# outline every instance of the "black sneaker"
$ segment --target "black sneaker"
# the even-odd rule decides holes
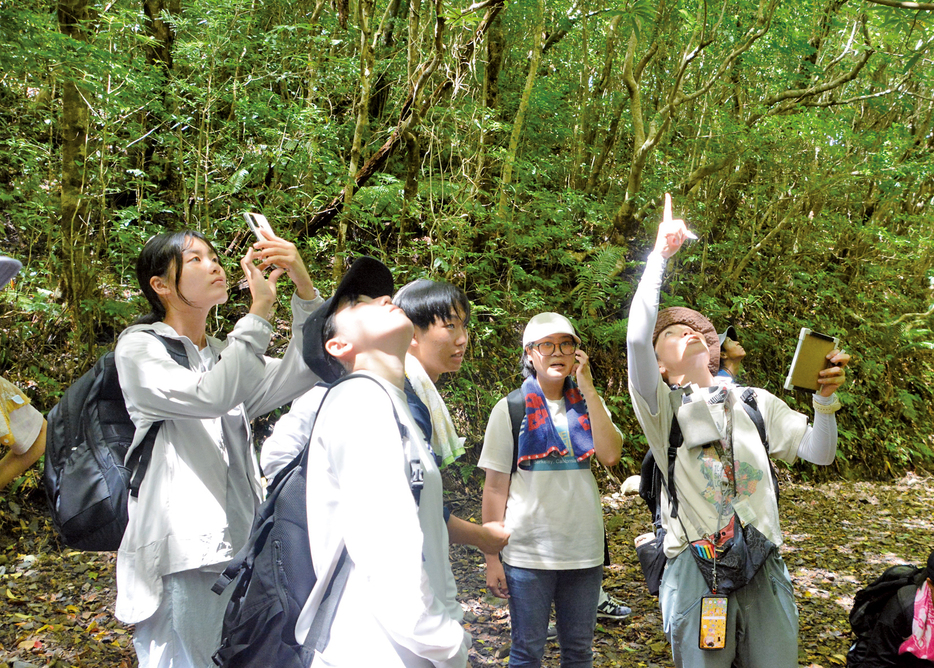
[[[610,596],[601,589],[601,596],[597,608],[597,618],[621,620],[627,617],[631,614],[631,609],[618,600]]]

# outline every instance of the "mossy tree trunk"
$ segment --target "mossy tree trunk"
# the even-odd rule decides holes
[[[86,195],[88,172],[86,167],[88,135],[89,110],[85,95],[81,89],[83,72],[67,65],[63,67],[61,132],[62,156],[62,170],[60,204],[60,221],[61,235],[59,253],[63,297],[73,317],[80,342],[89,346],[94,339],[95,319],[85,307],[96,300],[97,290],[95,276],[89,254],[90,240],[95,233],[89,217],[89,201]],[[87,42],[84,25],[88,18],[88,0],[60,0],[58,4],[58,20],[61,33],[72,40],[83,43]],[[81,62],[78,57],[73,62]]]
[[[499,205],[499,214],[504,220],[507,216],[510,186],[512,182],[512,174],[517,155],[525,118],[529,103],[541,60],[543,47],[544,17],[544,0],[537,0],[536,5],[536,14],[533,26],[533,43],[525,86],[521,96],[518,109],[514,121],[508,149],[504,160]]]

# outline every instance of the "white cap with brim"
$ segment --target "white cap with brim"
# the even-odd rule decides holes
[[[4,256],[0,256],[0,288],[5,287],[8,282],[19,272],[23,265],[18,261],[12,258]]]
[[[719,343],[721,348],[726,338],[730,338],[732,340],[738,342],[738,337],[736,333],[735,328],[731,325],[729,325],[726,330],[718,335]]]
[[[568,334],[579,344],[581,341],[577,334],[573,325],[567,318],[557,313],[551,312],[547,312],[536,315],[532,318],[526,326],[523,335],[523,348],[547,336],[555,334]]]

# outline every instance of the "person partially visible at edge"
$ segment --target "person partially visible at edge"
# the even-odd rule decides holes
[[[724,378],[733,382],[738,378],[743,360],[745,358],[746,352],[740,344],[734,327],[730,324],[723,333],[718,334],[720,352],[719,369],[714,378]]]
[[[885,604],[873,628],[866,639],[859,639],[848,655],[847,668],[934,668],[934,550],[928,556],[926,565],[915,582],[898,589]]]
[[[592,645],[604,564],[604,529],[600,495],[591,469],[593,455],[608,467],[619,462],[623,438],[594,386],[588,355],[580,348],[580,339],[570,321],[557,313],[543,313],[531,318],[524,331],[521,363],[525,379],[522,386],[526,407],[518,442],[518,469],[511,474],[514,448],[512,423],[506,398],[500,399],[491,412],[478,465],[487,471],[482,504],[483,522],[504,522],[511,539],[500,555],[486,554],[487,584],[491,593],[509,600],[511,631],[510,667],[541,666],[551,609],[554,603],[562,668],[590,667],[593,663]]]
[[[129,499],[127,527],[117,555],[117,618],[135,627],[133,640],[141,668],[208,668],[219,644],[223,616],[232,588],[222,597],[210,592],[213,582],[249,536],[255,510],[262,498],[261,478],[252,445],[251,420],[290,401],[319,380],[302,360],[302,324],[321,301],[295,246],[273,234],[254,244],[240,261],[253,300],[248,314],[239,319],[223,342],[207,334],[207,319],[212,308],[228,300],[228,281],[215,248],[200,232],[190,230],[156,235],[145,244],[137,263],[137,277],[152,311],[121,333],[114,353],[127,410],[136,428],[131,452],[153,424],[162,421],[138,498]],[[296,286],[292,301],[292,337],[282,360],[264,356],[273,333],[272,318],[277,295],[276,280],[286,273]],[[162,342],[145,330],[182,342],[191,368],[184,368],[172,359]]]
[[[684,221],[672,218],[670,196],[666,195],[664,216],[630,309],[627,340],[630,391],[635,412],[657,462],[668,462],[669,433],[673,417],[670,386],[689,386],[704,397],[722,439],[701,446],[677,448],[673,479],[679,504],[678,520],[671,517],[668,495],[662,491],[662,520],[667,533],[664,546],[667,561],[659,594],[665,631],[676,667],[792,668],[798,665],[797,640],[797,612],[788,572],[776,548],[748,584],[728,596],[725,648],[717,650],[699,650],[700,598],[711,593],[689,549],[689,542],[711,535],[723,528],[740,508],[755,528],[777,547],[782,541],[776,497],[767,455],[792,463],[798,457],[822,466],[834,462],[837,436],[834,412],[841,406],[834,393],[843,382],[849,356],[836,350],[827,355],[833,366],[819,373],[821,390],[814,395],[815,419],[811,428],[805,415],[792,411],[784,402],[764,390],[755,389],[758,407],[764,419],[769,445],[768,455],[759,438],[755,424],[740,407],[742,388],[716,383],[713,376],[718,369],[719,342],[712,324],[697,312],[684,308],[657,310],[666,261],[677,252],[689,234]],[[691,435],[687,427],[682,429],[687,444]],[[667,480],[667,465],[661,468]]]
[[[471,638],[459,623],[463,616],[449,559],[449,539],[442,512],[442,486],[440,470],[409,409],[404,390],[404,358],[413,336],[413,326],[403,310],[392,303],[393,279],[387,267],[370,256],[355,260],[331,297],[305,324],[305,361],[326,382],[332,383],[347,373],[364,374],[370,378],[351,378],[333,387],[320,406],[308,449],[307,510],[310,519],[309,544],[318,581],[302,610],[295,628],[295,639],[304,643],[315,611],[345,546],[352,565],[332,622],[328,645],[316,654],[311,666],[403,668],[464,668]],[[407,472],[416,454],[422,466],[424,483],[416,503]],[[393,412],[409,432],[405,445]]]
[[[458,436],[447,407],[435,386],[443,373],[457,373],[462,365],[468,341],[467,327],[470,317],[470,304],[464,291],[450,283],[419,279],[404,285],[394,296],[393,302],[402,309],[413,323],[414,333],[405,358],[405,393],[412,414],[443,468],[464,453],[464,438]],[[451,543],[476,546],[484,553],[499,553],[507,543],[509,535],[501,522],[480,525],[458,518],[445,506],[445,519]]]
[[[45,452],[47,423],[40,412],[30,404],[30,400],[21,390],[4,378],[0,376],[0,444],[10,449],[0,460],[0,493],[13,481],[22,476]],[[0,256],[0,289],[4,288],[22,268],[21,262],[9,257]]]

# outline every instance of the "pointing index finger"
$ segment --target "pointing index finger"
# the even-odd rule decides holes
[[[665,193],[665,202],[663,218],[663,222],[668,222],[672,221],[672,203],[670,193]]]

